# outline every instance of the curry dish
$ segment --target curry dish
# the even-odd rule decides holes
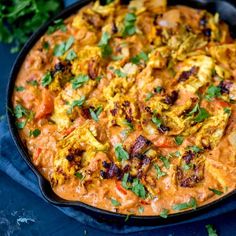
[[[236,185],[236,42],[231,37],[227,25],[219,19],[219,14],[213,15],[205,11],[181,6],[168,7],[164,0],[135,0],[124,6],[116,0],[101,6],[98,1],[86,6],[65,20],[56,20],[31,50],[24,61],[16,81],[12,100],[15,119],[21,139],[26,146],[32,162],[49,181],[55,193],[64,199],[83,202],[92,206],[114,212],[138,215],[160,215],[165,218],[169,214],[195,208],[213,201],[234,190]]]

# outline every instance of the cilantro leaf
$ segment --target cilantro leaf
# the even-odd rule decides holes
[[[111,37],[107,32],[104,32],[102,35],[102,36],[98,44],[98,45],[101,49],[102,53],[102,57],[106,58],[110,56],[112,53],[112,49],[110,45],[109,46],[109,41]]]
[[[124,161],[129,159],[129,155],[127,151],[123,148],[122,144],[117,144],[115,147],[115,154],[119,162]]]
[[[166,173],[162,171],[161,171],[160,167],[156,164],[154,164],[154,167],[157,173],[157,177],[158,179],[161,178],[161,177],[166,175]]]
[[[26,89],[22,86],[16,86],[15,89],[17,92],[20,92],[25,90]]]
[[[38,86],[39,85],[37,81],[38,80],[29,80],[31,81],[27,81],[27,84],[34,86]]]
[[[169,217],[168,216],[169,210],[164,208],[163,208],[160,213],[160,217],[165,218]]]
[[[218,195],[222,195],[224,193],[222,191],[215,189],[211,188],[207,188],[215,194]]]
[[[132,185],[132,190],[131,188],[132,192],[133,192],[138,196],[142,198],[145,198],[146,196],[146,191],[143,185],[143,184],[140,183],[139,179],[135,178],[137,179],[134,179]]]
[[[149,92],[146,96],[145,101],[149,101],[154,95],[153,93]]]
[[[182,136],[176,136],[175,138],[175,142],[177,145],[181,145],[183,143],[184,139]]]
[[[224,108],[224,113],[229,114],[230,116],[231,112],[231,109],[229,107],[225,107],[227,108]]]
[[[74,100],[70,106],[69,110],[68,111],[69,114],[71,114],[74,107],[79,106],[77,107],[82,107],[82,106],[84,103],[86,98],[84,97],[86,96],[82,96],[79,100]]]
[[[119,69],[115,69],[117,70],[114,70],[114,72],[118,77],[125,78],[126,76],[126,74]]]
[[[155,92],[159,94],[160,93],[163,91],[163,87],[159,86],[158,85],[155,89]]]
[[[72,88],[75,89],[76,89],[82,86],[89,80],[89,77],[90,76],[81,74],[77,76],[71,81],[72,85]]]
[[[169,169],[170,165],[170,163],[168,159],[164,156],[160,156],[160,158],[166,168]]]
[[[66,51],[69,50],[72,45],[73,45],[74,41],[74,37],[72,35],[67,41],[63,42],[60,44],[55,45],[53,53],[53,55],[59,57],[59,56],[63,56]]]
[[[133,13],[128,13],[125,15],[124,22],[124,28],[122,34],[123,37],[131,36],[136,33],[136,25],[135,27],[136,19],[136,15]]]
[[[65,23],[64,25],[63,19],[57,19],[59,20],[55,20],[54,23],[53,21],[54,25],[49,26],[47,32],[48,36],[49,35],[58,30],[61,30],[62,32],[66,32],[67,29]]]
[[[21,105],[19,104],[15,106],[14,110],[14,114],[16,118],[19,118],[17,119],[24,117],[22,116],[27,116],[28,115],[28,111]]]
[[[197,116],[195,117],[194,121],[199,123],[203,121],[209,117],[210,116],[208,112],[205,108],[199,108],[199,112]]]
[[[94,110],[91,108],[89,109],[91,117],[93,117],[91,118],[97,122],[99,121],[99,118],[98,118],[101,113],[103,109],[102,106],[100,106],[95,110]]]
[[[160,127],[162,124],[162,123],[161,119],[157,118],[154,114],[152,117],[152,121],[159,129]]]
[[[122,179],[122,187],[126,188],[124,189],[128,189],[131,188],[127,185],[129,174],[130,173],[125,173]]]
[[[132,59],[131,57],[131,62],[134,64],[138,64],[142,61],[146,62],[148,59],[148,55],[144,52],[142,52],[140,53],[134,57]]]
[[[111,197],[111,202],[113,206],[117,207],[121,205],[120,202],[119,202],[116,200],[112,198]]]
[[[172,209],[176,211],[184,210],[190,208],[196,209],[197,205],[197,202],[196,201],[192,196],[189,201],[185,203],[176,204],[172,206]]]
[[[221,95],[221,88],[217,86],[212,85],[208,87],[205,97],[208,101],[211,101],[212,99],[213,98],[222,96]]]
[[[213,225],[209,224],[205,226],[207,230],[208,234],[208,236],[218,236],[217,232],[213,227]]]
[[[145,207],[141,206],[138,208],[138,211],[141,215],[144,211],[144,208]]]
[[[50,72],[48,72],[43,76],[42,81],[41,83],[43,87],[45,87],[49,85],[49,83],[50,85],[53,79]]]
[[[41,131],[38,129],[34,129],[36,130],[30,131],[30,136],[37,137],[41,134]]]
[[[78,57],[77,56],[77,55],[73,49],[69,50],[66,56],[66,60],[72,61],[73,60]]]
[[[76,172],[74,175],[81,180],[86,176],[83,176],[83,174],[79,172]]]
[[[27,120],[23,120],[25,121],[17,122],[16,121],[16,125],[18,129],[23,129],[25,126],[27,122]]]

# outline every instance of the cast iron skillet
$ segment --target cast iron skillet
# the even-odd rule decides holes
[[[20,138],[15,124],[15,120],[10,110],[13,108],[11,99],[14,89],[14,85],[17,75],[26,56],[30,50],[44,33],[45,33],[48,27],[55,19],[62,18],[66,18],[75,13],[82,7],[92,1],[88,0],[81,0],[76,3],[62,11],[62,12],[53,19],[44,25],[36,32],[33,35],[25,45],[16,60],[11,71],[8,87],[7,102],[7,115],[9,128],[13,139],[22,157],[37,177],[38,179],[40,189],[45,199],[51,203],[60,206],[68,206],[73,207],[95,217],[100,220],[104,220],[107,222],[120,223],[124,224],[125,215],[111,212],[94,207],[78,201],[75,202],[62,199],[54,193],[49,183],[32,164],[26,148]],[[236,3],[232,0],[187,0],[169,0],[169,5],[175,5],[179,4],[183,5],[187,5],[194,8],[200,8],[205,9],[211,12],[219,12],[222,19],[230,25],[230,29],[233,36],[236,37]],[[220,204],[226,199],[231,198],[236,196],[236,191],[232,191],[232,192],[221,198],[206,205],[200,207],[195,210],[190,210],[170,215],[167,219],[164,219],[159,216],[130,216],[126,224],[139,225],[161,225],[184,220],[203,213]],[[121,3],[126,4],[130,1],[124,0]],[[105,1],[101,0],[101,3]]]

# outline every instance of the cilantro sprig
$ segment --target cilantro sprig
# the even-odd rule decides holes
[[[138,64],[143,61],[146,62],[148,59],[148,55],[144,52],[140,52],[139,54],[132,58],[131,59],[130,61],[134,64]]]
[[[189,112],[188,115],[189,116],[196,114],[195,119],[194,117],[194,121],[198,123],[202,122],[209,117],[210,117],[210,115],[206,109],[199,106],[199,104],[197,103],[192,110],[192,111]]]
[[[205,97],[208,101],[210,101],[214,98],[222,96],[221,95],[221,88],[217,86],[211,85],[210,85],[207,90]]]
[[[106,58],[110,56],[112,53],[112,49],[110,45],[109,46],[109,41],[111,37],[107,32],[104,32],[102,35],[102,36],[98,44],[98,45],[101,49],[102,55],[102,57]]]
[[[172,208],[173,210],[178,211],[187,209],[191,208],[196,209],[197,205],[197,203],[195,199],[196,198],[191,197],[189,201],[187,202],[173,205]]]
[[[76,89],[82,86],[89,80],[89,76],[87,75],[81,74],[77,76],[73,79],[72,78],[71,84],[72,82],[72,88],[75,89]]]
[[[115,154],[119,162],[120,160],[120,162],[123,161],[128,160],[129,159],[129,155],[127,151],[123,148],[122,144],[117,144],[115,147]]]
[[[104,107],[100,106],[96,109],[89,108],[91,109],[89,109],[91,117],[93,117],[91,118],[97,122],[99,121],[99,116],[101,113],[103,109],[103,108]]]
[[[74,37],[72,36],[70,36],[67,41],[63,42],[60,44],[55,45],[53,52],[54,56],[59,57],[64,55],[66,51],[68,51],[70,49],[74,42]]]
[[[62,5],[61,1],[53,0],[46,0],[48,1],[40,0],[12,0],[10,1],[1,1],[0,8],[0,42],[7,43],[13,43],[13,47],[11,48],[11,52],[14,53],[20,50],[20,49],[28,39],[32,33],[36,31],[41,25],[62,9]]]
[[[125,15],[124,22],[124,28],[122,34],[123,37],[131,36],[135,34],[136,32],[136,27],[135,25],[137,17],[136,16],[134,13],[128,13]]]

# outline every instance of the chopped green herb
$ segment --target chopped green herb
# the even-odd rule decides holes
[[[73,79],[72,78],[71,84],[72,82],[72,88],[75,89],[76,89],[82,86],[89,80],[89,77],[90,76],[81,74],[77,76]]]
[[[131,36],[136,33],[136,25],[135,27],[136,19],[136,15],[133,13],[128,13],[125,15],[124,22],[124,28],[122,34],[123,37]]]
[[[218,236],[217,232],[214,228],[213,225],[209,224],[205,226],[208,233],[208,236]]]
[[[28,115],[28,111],[21,105],[19,104],[15,106],[14,110],[14,114],[16,118],[19,118],[17,119],[24,117],[22,116],[27,116]]]
[[[157,118],[154,114],[152,117],[152,121],[159,129],[162,123],[161,119]]]
[[[194,107],[188,114],[188,116],[190,116],[197,112],[199,109],[199,104],[197,103]]]
[[[99,76],[94,79],[99,82],[102,78],[102,76]]]
[[[128,173],[125,173],[122,179],[122,187],[126,188],[124,189],[129,189],[129,185],[128,187],[127,183],[129,175]]]
[[[111,56],[112,60],[116,61],[121,60],[125,57],[122,55],[115,56],[113,55]]]
[[[69,114],[71,114],[74,107],[79,106],[77,107],[82,107],[82,106],[84,103],[86,98],[84,97],[86,96],[82,96],[79,100],[74,100],[71,105],[68,111]]]
[[[221,95],[221,88],[217,86],[212,85],[208,87],[205,97],[208,101],[211,101],[212,99],[213,98],[222,96]]]
[[[81,180],[84,178],[83,174],[79,172],[76,172],[74,175]]]
[[[72,61],[73,60],[78,57],[77,56],[77,55],[73,49],[72,49],[68,51],[66,58],[66,60]]]
[[[184,203],[176,204],[172,206],[172,209],[176,211],[184,210],[190,208],[196,209],[197,205],[197,202],[196,201],[192,196],[189,201],[189,202]]]
[[[154,167],[157,173],[157,177],[158,179],[161,178],[161,177],[166,175],[166,173],[162,171],[161,171],[160,167],[156,164],[154,164]]]
[[[206,109],[204,108],[199,108],[199,112],[197,116],[196,116],[194,120],[199,123],[203,121],[209,117],[210,116]]]
[[[50,72],[47,72],[43,77],[42,79],[42,83],[41,81],[43,87],[45,87],[49,85],[49,83],[50,85],[53,79],[52,76]]]
[[[110,56],[112,53],[112,49],[110,45],[109,46],[109,41],[111,37],[107,32],[104,32],[102,35],[102,36],[99,43],[98,44],[98,45],[101,49],[102,53],[102,57],[106,58]]]
[[[175,138],[175,142],[177,145],[181,145],[183,143],[184,139],[182,136],[176,136]]]
[[[89,109],[91,117],[93,117],[91,118],[97,122],[99,121],[99,118],[98,118],[101,113],[103,109],[102,106],[100,106],[95,110],[94,110],[91,108]]]
[[[230,116],[231,112],[231,109],[229,107],[225,107],[227,108],[224,108],[224,113],[229,114]]]
[[[193,151],[194,153],[198,153],[204,150],[202,149],[197,146],[188,146],[187,149]]]
[[[130,216],[130,214],[127,214],[124,221],[127,222],[129,220]]]
[[[59,19],[54,21],[54,25],[48,27],[47,34],[49,35],[58,30],[61,30],[62,32],[66,32],[67,29],[65,23],[64,25],[63,19]]]
[[[156,94],[157,93],[161,93],[163,91],[163,87],[159,86],[158,85],[155,89]]]
[[[53,54],[58,57],[64,55],[65,52],[70,49],[71,45],[72,46],[74,42],[74,38],[72,35],[66,42],[62,42],[61,44],[55,46],[54,49]]]
[[[142,52],[140,53],[134,57],[133,58],[132,57],[130,61],[134,64],[138,64],[142,61],[146,62],[148,59],[148,55],[144,52]]]
[[[183,170],[187,171],[187,170],[191,169],[193,165],[191,163],[189,164],[184,163],[182,166]]]
[[[129,159],[129,155],[127,151],[125,151],[122,145],[123,144],[117,144],[115,147],[115,154],[119,162],[124,161]]]
[[[141,215],[144,211],[144,208],[145,207],[141,206],[138,208],[138,211]]]
[[[111,197],[111,202],[113,206],[117,207],[121,205],[120,202],[119,202],[116,200],[112,198]]]
[[[104,0],[106,1],[106,5],[107,5],[113,2],[115,0]]]
[[[114,72],[118,77],[125,78],[126,76],[127,75],[120,70],[121,69],[117,69],[115,70],[114,71]]]
[[[146,196],[146,192],[144,187],[142,183],[140,183],[139,179],[135,178],[133,181],[132,186],[132,190],[131,188],[132,192],[133,192],[138,196],[142,198],[145,198]]]
[[[170,165],[169,160],[164,156],[160,156],[160,158],[166,168],[169,169]]]
[[[15,89],[17,92],[20,92],[25,90],[26,89],[22,86],[16,86]]]
[[[0,1],[0,42],[8,43],[12,43],[14,45],[11,49],[11,53],[17,52],[21,48],[31,35],[34,32],[45,22],[51,18],[61,9],[63,5],[61,1],[53,0],[46,0],[48,1],[42,0],[13,0],[11,1]]]
[[[46,41],[44,41],[42,45],[42,46],[45,50],[49,50],[50,46],[50,44]]]
[[[27,81],[27,84],[34,86],[38,86],[39,85],[37,81],[38,80],[30,80],[32,81]]]
[[[41,131],[38,129],[34,129],[36,130],[30,131],[30,136],[37,137],[41,134]]]
[[[163,218],[167,218],[168,216],[169,210],[164,208],[163,208],[161,212],[160,211],[160,216]]]
[[[224,193],[222,191],[215,189],[211,188],[207,188],[215,194],[218,195],[222,195]]]
[[[27,120],[20,122],[16,122],[16,125],[18,129],[23,129],[25,126],[27,122]]]
[[[149,101],[151,98],[152,96],[153,98],[154,94],[150,92],[146,95],[145,101]]]
[[[130,122],[126,120],[128,119],[124,119],[123,124],[129,127],[130,130],[133,130],[134,128],[133,124]]]

